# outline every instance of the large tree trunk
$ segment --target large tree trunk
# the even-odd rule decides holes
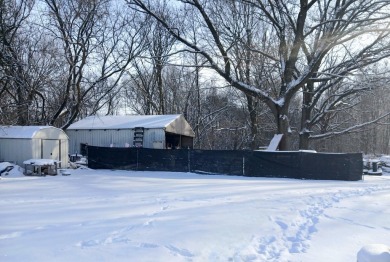
[[[253,151],[254,150],[258,149],[258,138],[257,119],[257,114],[256,109],[255,102],[253,97],[249,95],[246,95],[250,121],[251,136],[250,147]]]
[[[276,121],[277,125],[277,133],[279,134],[283,134],[283,136],[280,142],[279,146],[279,150],[282,151],[286,151],[290,149],[289,144],[289,124],[287,112],[288,112],[288,106],[284,105],[285,106],[279,107],[277,109],[277,114],[275,114]]]
[[[18,86],[17,89],[17,96],[18,100],[17,111],[17,124],[22,126],[28,124],[28,104],[24,97],[23,91],[21,86]]]
[[[165,107],[164,103],[165,103],[163,86],[162,71],[162,63],[161,59],[158,59],[157,62],[156,68],[157,86],[159,93],[159,114],[165,114]]]
[[[299,136],[299,149],[309,149],[309,145],[310,141],[309,139],[310,135],[310,130],[311,128],[310,123],[312,111],[311,103],[312,103],[313,96],[313,92],[312,92],[314,87],[312,82],[309,82],[304,88],[301,114],[301,126]]]
[[[304,150],[309,149],[310,139],[309,141],[310,134],[308,132],[304,132],[299,134],[299,149],[303,149]]]

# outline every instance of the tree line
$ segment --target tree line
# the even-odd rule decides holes
[[[65,129],[74,122],[89,115],[130,114],[183,114],[196,132],[195,147],[203,149],[257,149],[267,145],[274,134],[283,134],[280,150],[313,149],[320,151],[377,153],[389,153],[390,130],[389,125],[388,58],[390,54],[389,2],[378,0],[302,0],[298,1],[280,0],[154,0],[0,0],[0,125],[52,125]]]

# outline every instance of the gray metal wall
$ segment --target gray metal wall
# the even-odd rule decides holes
[[[95,146],[110,147],[112,143],[113,147],[126,147],[126,142],[131,147],[133,146],[134,130],[132,129],[106,130],[96,130],[93,129],[89,130],[65,130],[69,138],[69,153],[72,154],[76,153],[80,153],[80,144],[86,144]],[[165,131],[162,129],[144,129],[144,138],[143,147],[148,148],[153,148],[155,143],[155,142],[162,143],[165,149]]]
[[[37,140],[29,139],[1,139],[0,144],[0,160],[5,161],[16,162],[14,163],[20,166],[23,166],[23,161],[33,158],[36,158],[37,155],[40,154],[40,145],[38,146]],[[34,150],[35,147],[38,150]]]
[[[28,139],[8,138],[4,138],[0,140],[0,161],[10,161],[22,167],[25,160],[34,159],[38,159],[42,158],[42,140],[46,140],[39,138]],[[59,141],[59,148],[54,148],[51,150],[58,152],[60,156],[57,160],[61,161],[61,167],[65,168],[68,164],[68,141],[55,139],[55,140]]]

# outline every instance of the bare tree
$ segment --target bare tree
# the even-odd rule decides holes
[[[378,153],[387,153],[389,149],[389,140],[390,106],[388,106],[389,97],[387,88],[388,82],[386,75],[378,74],[369,82],[348,83],[355,87],[348,90],[364,88],[364,92],[357,93],[353,96],[337,101],[337,97],[336,92],[344,89],[340,87],[335,90],[330,90],[325,100],[321,103],[322,107],[315,109],[313,120],[316,119],[311,136],[313,147],[318,150],[351,152]]]
[[[111,105],[112,98],[109,94],[117,91],[118,84],[129,65],[143,50],[145,38],[147,27],[143,27],[143,16],[130,13],[124,16],[120,9],[114,9],[110,0],[83,1],[79,0],[44,0],[48,9],[48,15],[47,19],[50,23],[47,29],[51,32],[54,37],[60,41],[63,47],[63,55],[66,61],[67,71],[66,78],[61,87],[61,95],[58,99],[59,103],[51,118],[50,124],[60,125],[64,128],[68,127],[79,115],[84,105],[89,104],[86,115],[93,114],[106,105]]]
[[[29,73],[26,66],[28,57],[21,55],[24,53],[22,49],[32,45],[23,39],[25,35],[23,32],[25,23],[29,16],[34,2],[25,0],[17,1],[2,1],[0,3],[0,45],[1,49],[0,54],[0,79],[1,83],[0,90],[2,116],[6,117],[10,113],[16,112],[15,115],[10,115],[11,118],[7,120],[1,119],[5,122],[11,121],[10,119],[15,119],[8,124],[20,124],[18,125],[28,124],[28,106],[32,100],[36,91],[32,79],[30,81]]]
[[[245,107],[240,107],[234,101],[237,94],[229,92],[219,92],[214,88],[204,90],[202,97],[202,105],[203,103],[202,109],[198,136],[196,138],[195,144],[197,148],[216,150],[230,150],[247,149],[250,141],[250,126],[246,120],[247,119]]]
[[[163,70],[167,63],[169,58],[169,56],[175,41],[175,38],[165,30],[164,31],[161,23],[155,22],[152,26],[151,32],[149,36],[149,49],[150,55],[152,59],[154,71],[155,81],[157,88],[159,100],[159,107],[158,114],[166,114],[166,102],[164,98],[163,77]],[[164,20],[168,20],[170,19],[166,11],[166,5],[165,3],[162,5],[157,7],[159,11],[160,16],[164,17]]]
[[[123,93],[125,108],[128,107],[134,112],[138,114],[144,114],[148,115],[155,114],[159,111],[159,105],[155,102],[160,100],[157,97],[159,93],[156,89],[155,79],[152,66],[148,59],[140,59],[132,62],[132,71],[127,75],[125,81],[121,84],[124,86]]]
[[[299,2],[250,0],[234,1],[217,1],[183,0],[178,0],[174,8],[182,10],[181,16],[186,16],[185,10],[190,8],[198,12],[196,16],[186,18],[197,28],[204,41],[195,43],[185,30],[173,30],[178,27],[168,21],[156,11],[149,1],[135,0],[127,0],[131,7],[147,13],[158,21],[177,39],[188,48],[204,56],[207,60],[210,67],[234,87],[251,96],[255,97],[267,105],[273,114],[278,133],[284,134],[280,149],[288,149],[287,139],[289,132],[289,109],[291,101],[300,91],[304,91],[304,96],[302,116],[301,139],[307,138],[310,134],[310,126],[306,126],[306,121],[310,119],[316,102],[333,83],[352,75],[368,65],[375,63],[389,56],[388,34],[389,2],[377,0],[353,1],[355,0],[335,1],[303,0]],[[225,20],[231,19],[235,5],[248,5],[255,9],[258,32],[253,32],[252,46],[249,47],[252,53],[261,57],[260,61],[267,64],[269,69],[273,68],[272,74],[260,76],[261,81],[253,83],[239,77],[234,70],[238,62],[233,55],[232,46],[249,36],[244,31],[243,38],[236,38],[235,42],[231,42],[232,28],[227,26]],[[273,48],[263,44],[255,34],[266,38],[273,42]],[[335,54],[339,54],[337,59],[331,61]],[[361,42],[363,38],[368,42]],[[250,64],[255,65],[256,60]],[[303,142],[301,147],[306,147]]]

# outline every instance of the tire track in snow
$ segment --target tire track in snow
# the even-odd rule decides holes
[[[388,190],[390,189],[389,185],[381,186],[374,185],[349,191],[342,189],[337,192],[333,192],[320,196],[311,196],[306,200],[307,204],[307,208],[301,210],[297,210],[297,217],[292,221],[287,221],[283,218],[270,216],[269,218],[275,225],[275,233],[271,236],[254,236],[249,247],[236,253],[234,257],[234,261],[283,261],[288,261],[289,254],[306,252],[310,247],[310,241],[311,237],[317,230],[316,226],[319,222],[319,218],[324,215],[324,212],[335,204],[345,199],[367,195],[377,191]]]

